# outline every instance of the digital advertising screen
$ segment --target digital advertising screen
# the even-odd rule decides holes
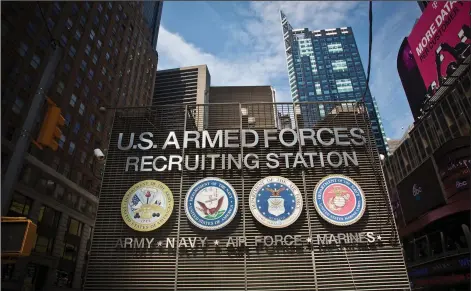
[[[438,88],[443,83],[444,77],[451,74],[459,63],[470,54],[471,37],[470,34],[471,18],[470,14],[471,6],[471,1],[433,1],[427,6],[419,20],[414,27],[408,38],[412,53],[417,63],[425,84],[426,88]]]

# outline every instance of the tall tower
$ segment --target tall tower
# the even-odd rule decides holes
[[[162,10],[163,5],[163,1],[143,1],[143,10],[142,10],[144,22],[148,27],[150,31],[150,38],[151,44],[155,51],[157,45],[158,35],[160,26]]]
[[[283,12],[280,11],[283,36],[285,45],[291,94],[293,102],[320,101],[360,101],[366,89],[366,77],[359,53],[351,27],[346,27],[311,31],[307,28],[301,29],[293,29]],[[365,97],[365,101],[368,111],[375,139],[379,152],[385,154],[387,150],[387,146],[383,127],[373,98],[368,88]],[[330,109],[319,104],[318,108],[312,106],[301,111],[305,124],[313,125],[318,118],[323,118]]]

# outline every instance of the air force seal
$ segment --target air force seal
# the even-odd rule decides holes
[[[134,230],[143,232],[155,230],[164,224],[168,219],[173,211],[174,203],[172,193],[166,185],[158,181],[152,180],[144,180],[134,185],[128,190],[123,198],[121,205],[121,212],[123,219],[128,226]]]
[[[314,192],[314,204],[317,211],[323,219],[332,224],[340,226],[347,226],[356,223],[363,215],[366,207],[365,196],[359,185],[351,178],[341,175],[329,175],[320,180],[316,186]]]
[[[303,205],[302,197],[301,193],[294,183],[285,178],[277,176],[269,176],[256,183],[251,192],[249,198],[250,209],[253,215],[259,222],[268,227],[273,228],[283,228],[288,226],[295,222],[301,214]]]
[[[195,182],[188,191],[185,200],[185,211],[187,216],[192,223],[199,228],[206,230],[216,230],[222,228],[231,222],[237,213],[238,203],[238,199],[234,188],[227,182],[221,179],[215,178],[206,178]]]

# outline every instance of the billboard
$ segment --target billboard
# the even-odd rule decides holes
[[[444,197],[431,159],[430,158],[408,176],[398,184],[399,197],[405,220],[408,222],[433,209],[445,203]]]
[[[361,111],[339,112],[328,114],[313,127],[265,128],[249,128],[244,109],[253,104],[206,104],[207,111],[193,105],[122,109],[118,111],[114,120],[100,195],[100,201],[92,240],[84,290],[321,290],[342,289],[381,290],[385,285],[400,291],[409,288],[409,281],[380,166],[379,156],[366,113]],[[294,104],[263,104],[257,106],[259,111],[288,113],[290,118],[300,123],[301,113],[295,115]],[[227,122],[215,129],[213,124],[200,129],[193,126],[207,113],[226,116]],[[259,114],[269,119],[272,115]]]
[[[452,140],[443,145],[443,146],[434,153],[434,157],[436,161],[440,178],[444,188],[445,195],[449,201],[455,199],[459,199],[457,194],[464,195],[468,195],[471,182],[470,167],[471,169],[471,160],[469,148],[470,144],[469,141],[469,137],[461,137]]]
[[[412,53],[417,63],[426,87],[432,93],[443,84],[444,78],[455,70],[458,64],[470,54],[471,32],[470,33],[471,21],[470,11],[471,9],[471,1],[434,1],[427,6],[419,20],[414,27],[408,38],[409,43],[412,49]]]
[[[423,80],[416,62],[414,58],[407,38],[404,38],[398,53],[397,62],[397,69],[413,116],[416,121],[421,114],[420,110],[423,105],[423,101],[427,92],[426,87]]]

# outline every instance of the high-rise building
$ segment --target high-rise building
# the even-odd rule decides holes
[[[251,128],[276,128],[277,123],[276,120],[277,115],[275,105],[275,90],[270,86],[227,86],[215,87],[211,86],[209,92],[209,103],[214,105],[208,107],[209,114],[208,123],[208,128],[240,128],[239,115],[243,116],[243,122],[247,122],[247,126]],[[228,106],[223,104],[226,103],[244,103],[240,109],[240,114],[238,106]]]
[[[428,111],[420,118],[402,139],[392,155],[387,157],[382,164],[393,210],[403,248],[410,282],[417,290],[439,285],[441,290],[469,290],[471,286],[467,274],[469,274],[469,264],[461,262],[468,262],[471,248],[470,221],[470,194],[471,177],[469,173],[471,162],[470,150],[471,116],[471,85],[470,56],[466,63],[460,65],[451,84],[443,88],[443,92]]]
[[[346,27],[311,31],[307,28],[301,29],[293,29],[285,15],[281,11],[281,21],[286,53],[291,94],[293,102],[318,101],[361,101],[365,92],[364,100],[368,111],[376,143],[380,153],[387,153],[387,146],[383,126],[377,110],[375,99],[366,87],[366,76],[351,27]],[[301,107],[304,123],[308,125],[314,125],[315,121],[323,118],[330,109],[321,104],[317,106]]]
[[[163,5],[163,1],[143,1],[143,13],[145,24],[149,27],[150,31],[151,44],[154,49],[156,49],[160,24]]]
[[[152,102],[152,105],[187,104],[203,104],[208,102],[208,97],[210,82],[210,75],[206,65],[195,66],[156,71],[155,84]]]
[[[1,150],[2,158],[2,185],[7,171],[12,165],[10,159],[20,136],[24,134],[21,130],[48,63],[49,56],[53,54],[51,39],[55,39],[63,52],[57,67],[43,93],[58,106],[65,120],[57,151],[48,148],[40,149],[32,143],[25,155],[18,181],[13,188],[13,196],[9,205],[2,205],[5,216],[26,216],[38,225],[38,236],[31,256],[20,258],[16,261],[2,262],[2,290],[45,290],[80,289],[87,259],[87,253],[98,204],[102,165],[94,159],[94,149],[99,148],[106,152],[114,114],[112,110],[102,111],[100,107],[151,105],[157,58],[150,43],[150,32],[142,23],[142,2],[85,2],[2,2],[2,72],[1,76],[2,112]],[[45,103],[36,124],[29,133],[36,140],[47,107]]]

